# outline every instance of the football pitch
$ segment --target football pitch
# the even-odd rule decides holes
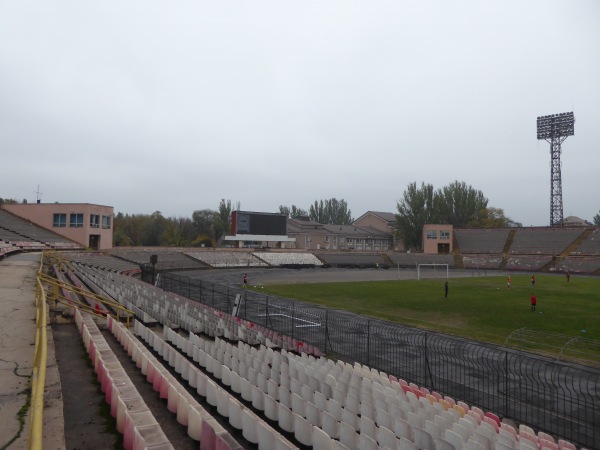
[[[444,279],[400,280],[384,281],[319,283],[273,284],[257,287],[262,292],[299,300],[304,302],[347,311],[421,328],[497,344],[504,344],[509,336],[517,330],[526,329],[535,332],[569,336],[565,342],[572,338],[583,340],[600,340],[600,278],[572,276],[568,283],[564,276],[536,274],[535,287],[531,282],[531,275],[513,275],[508,289],[506,276],[449,278],[448,299],[444,295]],[[532,312],[530,299],[533,292],[537,298],[536,312]]]

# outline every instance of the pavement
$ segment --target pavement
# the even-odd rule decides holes
[[[41,253],[23,253],[10,256],[0,261],[0,449],[14,450],[27,449],[30,413],[30,384],[34,358],[35,326],[35,291],[36,275],[39,268]],[[61,387],[56,361],[51,327],[47,318],[47,336],[48,354],[45,385],[43,428],[43,449],[65,449],[63,410]]]

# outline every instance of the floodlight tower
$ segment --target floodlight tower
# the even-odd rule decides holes
[[[551,165],[551,190],[550,213],[550,226],[563,226],[563,221],[562,181],[561,179],[561,163],[560,159],[562,142],[569,136],[574,135],[574,123],[575,121],[573,112],[569,112],[559,114],[537,117],[537,140],[545,140],[550,143]]]

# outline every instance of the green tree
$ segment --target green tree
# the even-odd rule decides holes
[[[157,246],[161,245],[161,241],[163,234],[166,230],[169,221],[164,217],[160,211],[156,211],[151,215],[147,217],[147,221],[144,234],[143,245],[148,246]]]
[[[481,209],[471,220],[467,225],[468,227],[477,228],[494,228],[517,227],[523,226],[522,224],[514,221],[504,215],[503,209],[490,207]]]
[[[217,243],[225,234],[231,230],[231,221],[232,205],[230,200],[221,199],[218,209],[214,217],[214,223],[213,221],[215,241],[216,239]]]
[[[599,213],[594,216],[593,218],[593,222],[595,226],[600,226],[600,210]]]
[[[129,245],[134,246],[140,246],[145,245],[144,240],[144,236],[146,233],[149,215],[125,215],[124,217],[122,231]]]
[[[483,209],[487,208],[488,200],[481,191],[477,190],[463,182],[456,181],[436,191],[434,198],[434,208],[437,214],[438,220],[444,223],[452,224],[455,227],[465,227],[473,218],[477,213]]]
[[[182,217],[173,217],[166,220],[165,227],[161,237],[161,245],[169,246],[182,247],[190,246],[195,237],[194,225],[191,219]]]
[[[402,199],[397,202],[397,209],[396,220],[398,237],[401,239],[407,249],[410,248],[420,250],[422,246],[422,230],[424,225],[428,223],[437,223],[439,217],[436,212],[434,205],[434,185],[422,183],[420,189],[415,182],[411,182],[404,192]]]
[[[300,216],[304,216],[308,215],[307,211],[303,209],[299,208],[295,205],[293,205],[290,207],[282,205],[280,205],[279,208],[279,213],[287,216],[288,218],[292,218]]]
[[[214,238],[214,223],[216,211],[208,209],[194,211],[192,215],[192,219],[195,229],[197,235],[201,235],[206,236],[210,239]]]
[[[309,215],[311,219],[322,224],[349,225],[353,222],[350,209],[349,209],[346,201],[342,199],[338,201],[335,197],[328,200],[321,200],[319,201],[315,200],[314,204],[309,207]]]

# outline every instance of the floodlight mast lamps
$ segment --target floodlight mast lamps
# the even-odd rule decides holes
[[[551,184],[550,215],[550,226],[560,226],[564,225],[563,216],[562,184],[560,155],[561,157],[561,145],[568,136],[574,135],[574,123],[575,121],[573,112],[564,113],[546,116],[537,117],[537,136],[538,140],[544,140],[550,143],[551,165],[551,174],[550,178]]]

